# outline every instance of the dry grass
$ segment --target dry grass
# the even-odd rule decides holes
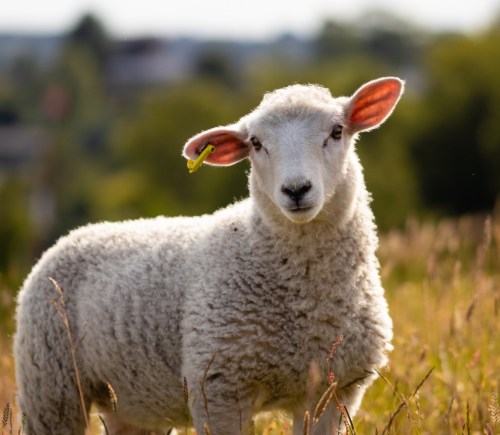
[[[500,328],[500,215],[495,218],[468,217],[456,220],[443,220],[436,224],[420,224],[415,221],[409,221],[404,231],[394,231],[383,236],[379,253],[382,265],[382,274],[394,323],[395,336],[391,364],[367,392],[361,410],[356,416],[352,430],[359,434],[371,433],[386,434],[500,434],[500,342],[498,335]],[[0,336],[0,404],[4,410],[9,402],[8,415],[3,414],[2,433],[17,434],[14,401],[13,365],[8,337]],[[278,415],[266,415],[255,423],[255,433],[269,435],[291,434],[290,421]]]
[[[500,341],[498,337],[500,322],[500,220],[466,218],[456,221],[443,221],[436,225],[420,225],[411,221],[404,232],[394,232],[383,237],[380,253],[383,266],[382,272],[394,321],[395,335],[395,349],[391,357],[391,366],[383,373],[388,380],[379,379],[374,387],[370,389],[365,397],[363,409],[356,418],[358,431],[364,433],[380,432],[391,413],[405,399],[405,412],[400,414],[393,424],[393,433],[498,433],[500,427],[489,409],[498,396],[500,377]],[[434,366],[434,371],[416,395],[410,396],[419,378]]]
[[[5,319],[5,321],[0,317],[0,388],[0,412],[2,412],[2,423],[0,427],[0,434],[17,434],[19,430],[18,423],[18,415],[15,403],[15,395],[14,364],[11,347],[10,335],[3,332],[12,329],[11,319]],[[6,312],[13,312],[14,308],[14,299],[11,293],[6,290],[0,282],[0,303]]]

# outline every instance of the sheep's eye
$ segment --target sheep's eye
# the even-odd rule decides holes
[[[262,148],[262,145],[258,138],[254,136],[252,136],[250,140],[255,150],[258,151]]]
[[[336,140],[340,140],[342,136],[342,132],[343,128],[341,125],[338,124],[334,125],[334,126],[330,135],[332,139]]]

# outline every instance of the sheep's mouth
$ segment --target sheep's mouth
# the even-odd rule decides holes
[[[297,219],[300,221],[306,219],[307,222],[309,220],[308,216],[312,214],[314,214],[314,206],[306,205],[294,205],[296,206],[291,206],[287,208],[287,212],[291,219],[295,221]]]
[[[299,223],[303,223],[308,222],[313,219],[316,215],[318,210],[318,206],[317,202],[311,199],[306,199],[299,201],[294,201],[290,200],[285,202],[281,204],[280,208],[283,214],[288,217],[291,221]]]
[[[313,209],[313,207],[304,205],[305,206],[299,205],[297,206],[296,206],[289,208],[289,211],[292,213],[302,213],[307,212]]]
[[[306,223],[312,220],[316,215],[314,206],[304,205],[295,206],[289,207],[285,210],[283,210],[285,215],[293,222],[298,223]]]

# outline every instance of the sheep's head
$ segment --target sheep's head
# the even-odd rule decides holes
[[[336,190],[346,176],[349,155],[352,151],[352,144],[357,133],[374,129],[388,118],[403,92],[404,83],[396,78],[384,78],[366,83],[350,97],[333,98],[327,89],[311,85],[295,85],[280,89],[266,95],[259,106],[252,112],[233,125],[214,128],[198,134],[186,143],[183,156],[194,160],[209,143],[215,147],[215,151],[206,158],[206,163],[214,165],[231,165],[247,157],[251,160],[253,185],[261,192],[290,220],[297,223],[309,222],[317,216],[329,199],[335,196]]]

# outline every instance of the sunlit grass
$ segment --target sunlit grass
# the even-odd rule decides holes
[[[362,409],[355,419],[359,433],[374,433],[385,427],[384,423],[403,397],[407,398],[422,376],[433,366],[434,370],[415,397],[407,401],[405,409],[395,422],[394,433],[497,433],[500,427],[490,410],[497,406],[500,376],[500,341],[498,337],[500,322],[500,221],[467,218],[456,221],[443,221],[436,225],[418,225],[414,222],[409,224],[404,232],[394,232],[385,236],[382,241],[380,255],[383,266],[382,272],[394,321],[395,337],[390,367],[383,372],[389,383],[380,378],[365,396]],[[394,275],[405,276],[401,281]]]
[[[359,434],[391,433],[398,434],[452,434],[461,433],[494,434],[500,432],[500,342],[498,335],[500,328],[500,215],[495,218],[464,218],[457,220],[444,220],[434,224],[421,224],[410,220],[404,230],[391,232],[382,236],[379,254],[382,265],[381,271],[394,323],[395,338],[389,366],[381,372],[381,376],[367,392],[360,410],[354,420],[355,431]],[[0,403],[3,409],[9,404],[9,413],[2,428],[4,434],[18,434],[13,363],[8,336],[1,336],[0,341]],[[279,414],[266,414],[255,422],[255,433],[270,435],[291,434],[291,422]],[[90,433],[96,433],[100,423],[94,412]]]

